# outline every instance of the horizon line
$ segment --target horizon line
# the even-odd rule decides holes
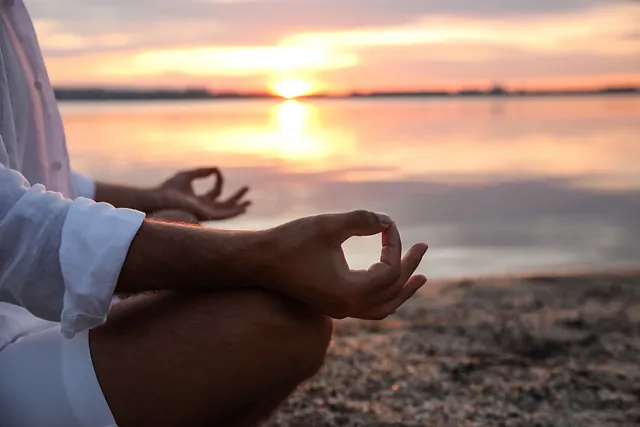
[[[624,94],[633,94],[640,93],[640,85],[624,85],[618,84],[593,87],[554,89],[529,89],[507,88],[498,84],[488,88],[467,88],[454,91],[448,90],[403,90],[353,91],[340,94],[327,92],[311,93],[293,97],[289,99],[312,99],[316,98],[335,99],[390,97],[457,97],[480,96],[514,96],[569,95]],[[257,98],[280,99],[288,99],[280,95],[263,91],[215,91],[202,87],[182,88],[147,88],[141,87],[119,88],[104,86],[62,86],[53,88],[58,101],[71,100],[82,100],[171,99],[253,99]]]

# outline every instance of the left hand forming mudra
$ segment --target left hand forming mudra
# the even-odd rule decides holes
[[[219,168],[201,168],[179,172],[171,178],[162,183],[159,187],[153,190],[158,200],[159,210],[177,210],[193,216],[199,221],[225,220],[236,217],[245,213],[251,204],[250,200],[243,200],[250,188],[244,186],[225,199],[221,199],[224,185],[224,178]],[[194,180],[207,178],[211,176],[215,179],[214,186],[204,194],[196,194],[193,186]]]

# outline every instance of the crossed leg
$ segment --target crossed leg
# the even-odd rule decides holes
[[[265,420],[300,383],[316,374],[322,365],[332,332],[332,320],[289,298],[265,291],[243,290],[235,291],[182,293],[165,292],[138,296],[127,299],[114,307],[106,324],[91,331],[89,337],[93,363],[98,380],[119,427],[151,425],[167,427],[190,426],[251,426]]]

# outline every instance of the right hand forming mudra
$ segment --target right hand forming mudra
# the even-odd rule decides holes
[[[428,248],[424,243],[413,245],[403,258],[400,234],[396,225],[387,215],[364,211],[355,211],[350,213],[321,215],[299,219],[267,231],[270,238],[267,246],[269,262],[260,269],[268,287],[302,301],[331,317],[339,319],[347,317],[375,320],[383,319],[392,314],[421,287],[426,283],[427,279],[421,275],[413,275]],[[346,240],[354,236],[371,236],[382,232],[382,248],[380,260],[365,270],[353,270],[349,268],[341,246]]]

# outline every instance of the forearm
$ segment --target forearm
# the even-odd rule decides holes
[[[148,213],[157,211],[163,209],[159,194],[151,189],[145,188],[138,188],[124,185],[110,184],[102,182],[96,182],[96,187],[95,200],[98,202],[106,202],[116,207],[133,209]]]
[[[253,277],[257,277],[260,273],[262,263],[257,261],[268,252],[268,244],[264,232],[234,232],[165,223],[146,219],[132,242],[118,280],[116,293],[137,293],[158,290],[183,290],[203,288],[214,289],[246,287]]]

